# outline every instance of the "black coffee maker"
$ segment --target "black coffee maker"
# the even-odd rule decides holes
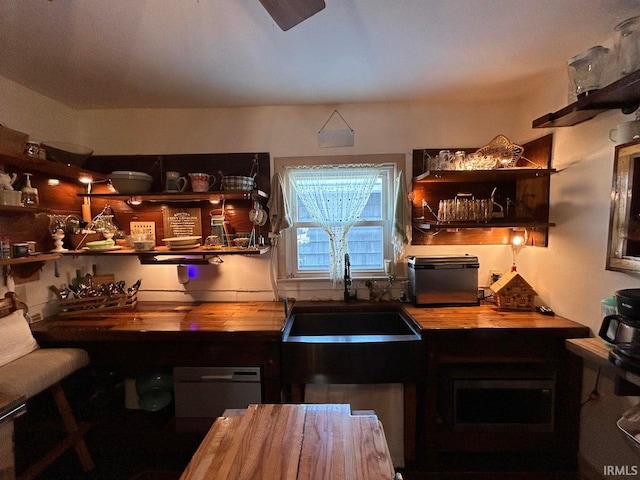
[[[613,346],[609,354],[609,360],[620,368],[640,375],[640,289],[625,289],[615,292],[616,305],[618,314],[609,315],[604,318],[598,335]]]

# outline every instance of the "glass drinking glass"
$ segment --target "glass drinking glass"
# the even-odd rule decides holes
[[[637,70],[640,66],[640,16],[636,16],[623,21],[613,28],[617,33],[615,49],[617,54],[618,69],[621,76],[627,75]]]
[[[570,59],[568,63],[569,76],[573,83],[573,89],[577,97],[588,94],[590,91],[599,89],[601,87],[600,82],[603,69],[609,49],[601,46],[595,46]]]

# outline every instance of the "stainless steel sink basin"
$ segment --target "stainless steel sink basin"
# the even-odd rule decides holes
[[[398,306],[381,304],[356,307],[346,306],[323,307],[315,310],[311,307],[303,308],[294,307],[285,324],[282,347],[283,379],[285,383],[382,383],[419,381],[423,376],[420,366],[424,363],[424,351],[419,328]]]
[[[324,312],[320,313],[293,313],[290,317],[288,325],[291,327],[285,329],[283,340],[287,342],[318,343],[370,343],[419,340],[420,336],[407,319],[397,312]]]

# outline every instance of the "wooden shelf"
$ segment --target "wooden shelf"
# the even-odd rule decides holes
[[[6,167],[10,167],[19,171],[32,173],[34,172],[46,174],[56,178],[74,179],[76,180],[83,175],[90,175],[94,181],[99,180],[107,180],[105,174],[82,169],[76,166],[61,163],[32,157],[27,155],[8,152],[0,150],[0,165]]]
[[[59,259],[61,257],[60,253],[56,252],[57,253],[40,253],[32,255],[25,257],[4,259],[0,259],[0,266],[16,265],[32,263],[38,262],[42,262]]]
[[[177,250],[171,250],[164,246],[158,246],[153,251],[145,252],[140,252],[130,248],[126,248],[115,250],[107,250],[103,251],[95,250],[70,250],[61,253],[64,255],[82,255],[103,256],[108,255],[123,256],[137,256],[142,264],[207,264],[210,257],[229,255],[260,255],[266,253],[270,250],[270,246],[264,246],[252,248],[229,247],[225,247],[218,249],[208,249],[201,247],[191,249]]]
[[[77,210],[69,210],[55,209],[44,207],[41,205],[34,206],[4,205],[0,205],[0,215],[9,215],[14,214],[18,215],[26,213],[41,214],[48,214],[48,213],[65,215],[74,214],[78,214]]]
[[[640,106],[640,69],[600,89],[594,91],[585,96],[580,98],[575,102],[555,112],[547,114],[534,120],[532,124],[532,128],[546,128],[570,126],[576,125],[592,118],[605,111],[613,109],[620,109],[627,114],[631,113]]]
[[[161,192],[159,193],[152,193],[131,194],[127,195],[116,193],[108,193],[78,194],[79,197],[86,197],[127,201],[134,197],[139,199],[143,202],[190,202],[203,201],[238,200],[243,200],[263,198],[268,198],[267,194],[260,190],[247,191],[241,190],[227,190],[225,191],[214,191],[199,193],[190,192],[168,193]]]
[[[505,169],[485,170],[468,170],[463,171],[459,170],[443,171],[442,170],[426,172],[414,178],[414,182],[419,183],[450,182],[462,183],[473,182],[498,182],[511,181],[544,177],[556,173],[556,169],[530,168],[503,168]]]
[[[546,223],[531,221],[513,221],[501,223],[491,222],[487,223],[471,222],[451,222],[445,223],[437,222],[422,221],[413,223],[414,227],[424,231],[454,229],[481,229],[504,228],[525,228],[529,229],[555,227],[555,223]]]

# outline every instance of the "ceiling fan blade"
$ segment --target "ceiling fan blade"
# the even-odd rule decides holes
[[[259,0],[260,2],[270,15],[284,32],[324,9],[326,5],[324,0]]]

